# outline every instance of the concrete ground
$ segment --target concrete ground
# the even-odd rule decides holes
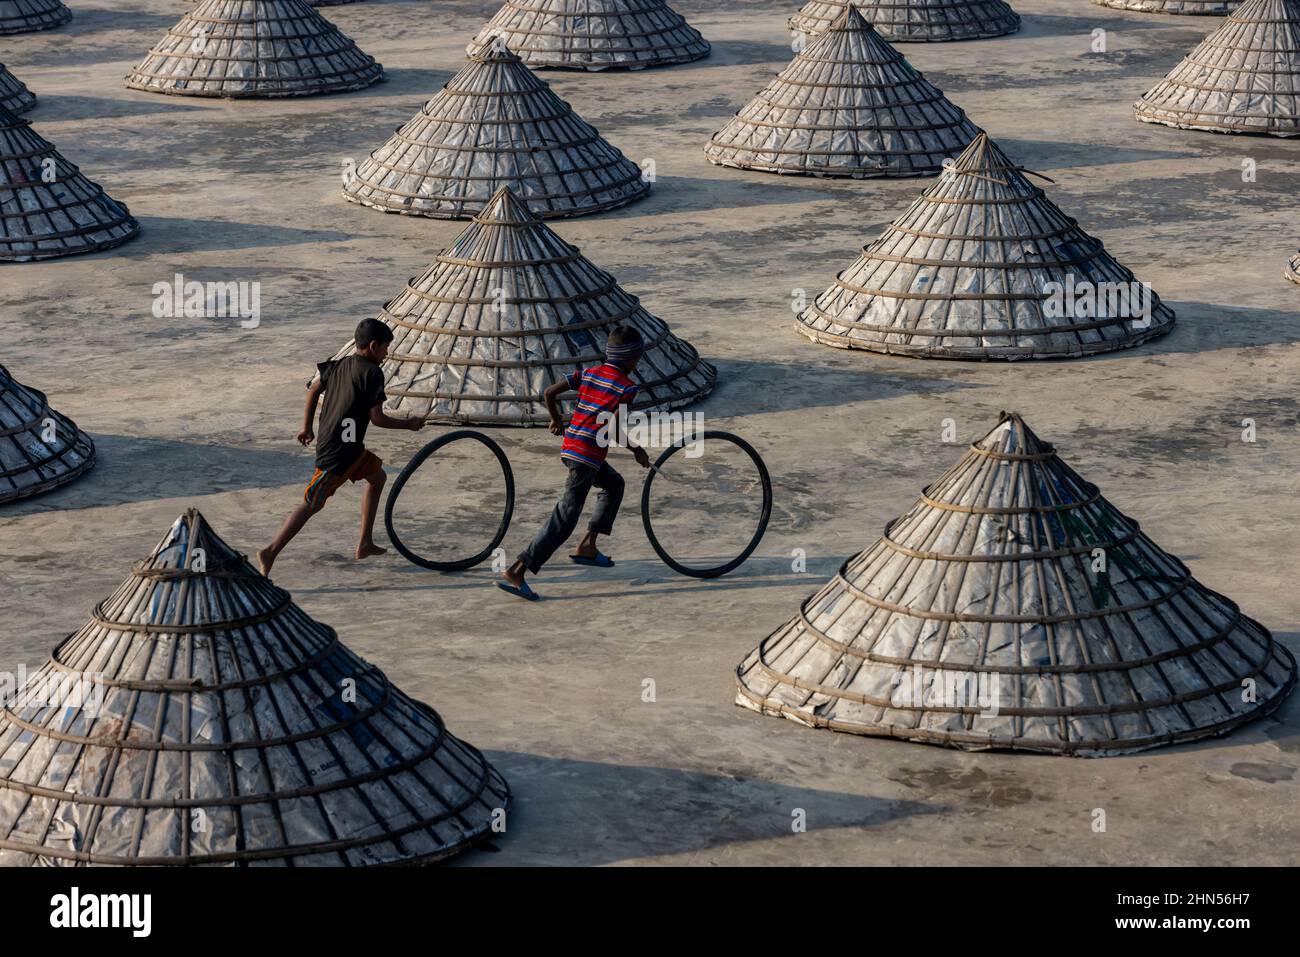
[[[1299,242],[1300,142],[1177,131],[1135,123],[1130,106],[1219,20],[1121,13],[1078,0],[1018,0],[1023,32],[998,40],[903,47],[903,52],[1017,160],[1057,181],[1047,192],[1178,311],[1174,333],[1138,349],[1084,361],[1006,364],[926,361],[833,351],[792,333],[791,290],[820,291],[929,181],[837,182],[720,170],[701,155],[707,137],[789,60],[788,2],[683,0],[675,4],[715,45],[705,62],[632,74],[544,74],[558,92],[633,159],[654,158],[659,178],[651,198],[622,210],[555,226],[719,366],[719,389],[700,407],[709,425],[742,433],[762,451],[776,480],[775,519],[756,557],[737,573],[712,583],[678,578],[656,559],[631,508],[612,543],[618,569],[600,574],[558,564],[541,579],[549,600],[534,606],[503,598],[486,567],[451,577],[422,571],[395,556],[353,564],[357,492],[347,489],[283,556],[274,576],[301,605],[492,757],[518,795],[509,833],[463,864],[1293,864],[1300,835],[1300,699],[1225,738],[1110,760],[979,754],[808,729],[733,706],[733,667],[961,454],[941,441],[941,420],[955,418],[962,441],[982,435],[1002,409],[1015,409],[1167,550],[1300,652],[1300,589],[1296,589],[1300,290],[1280,274]],[[34,125],[140,218],[143,236],[113,253],[0,269],[0,360],[93,433],[99,468],[72,487],[0,510],[0,668],[33,667],[117,585],[185,507],[198,506],[232,545],[250,552],[268,540],[312,471],[310,454],[295,445],[305,379],[465,224],[388,216],[340,199],[340,163],[366,156],[462,65],[462,47],[497,5],[491,0],[374,0],[324,11],[389,69],[389,81],[351,96],[227,103],[127,92],[120,79],[186,8],[175,0],[80,0],[67,28],[0,40],[0,58],[41,97]],[[194,280],[259,280],[264,322],[249,332],[230,320],[154,319],[151,287],[179,272]],[[514,463],[521,499],[507,548],[520,548],[551,504],[557,483],[556,440],[543,431],[496,431]],[[373,446],[396,467],[437,430],[374,435]],[[1258,442],[1241,442],[1242,419],[1257,421]],[[794,548],[807,550],[807,572],[790,571]],[[1108,53],[1091,53],[1094,30],[1106,30]],[[1093,832],[1093,808],[1106,810],[1106,833]],[[797,808],[806,811],[807,833],[791,833]],[[1257,181],[1242,182],[1243,160],[1256,161]],[[656,702],[642,702],[643,679],[655,680]]]

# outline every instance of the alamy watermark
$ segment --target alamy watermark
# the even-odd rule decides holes
[[[20,665],[15,673],[0,671],[0,703],[11,710],[21,710],[32,707],[62,709],[64,722],[78,711],[90,719],[99,714],[103,705],[105,686],[102,673],[67,673],[54,671],[40,672],[29,677],[26,665]]]
[[[238,318],[243,329],[255,329],[260,325],[261,311],[260,281],[201,282],[196,280],[186,280],[182,273],[176,273],[171,282],[161,281],[152,285],[153,298],[152,313],[157,318],[204,318],[215,319]]]
[[[150,937],[151,932],[152,895],[148,893],[98,893],[82,892],[78,886],[72,886],[69,891],[51,896],[49,924],[54,929],[75,929],[86,928],[130,930],[134,938]]]
[[[945,669],[928,669],[918,663],[896,672],[891,683],[890,703],[893,707],[918,709],[928,707],[959,709],[978,709],[982,717],[993,717],[999,713],[1000,699],[1000,675],[996,673]]]
[[[1129,319],[1133,328],[1140,329],[1150,326],[1154,297],[1149,284],[1137,281],[1121,282],[1078,280],[1070,272],[1064,282],[1050,281],[1043,284],[1044,299],[1043,310],[1046,318],[1067,318],[1080,319],[1103,318]]]
[[[600,412],[595,419],[599,425],[595,438],[596,443],[603,448],[618,444],[617,438],[622,435],[638,446],[650,448],[662,448],[682,444],[687,458],[698,458],[704,454],[704,415],[697,411],[649,412],[629,411],[626,406],[619,406],[616,412]]]

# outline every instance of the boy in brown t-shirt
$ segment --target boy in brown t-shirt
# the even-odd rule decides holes
[[[309,386],[303,428],[297,438],[304,447],[317,438],[313,428],[317,406],[323,393],[324,397],[320,413],[320,437],[317,443],[316,471],[304,494],[304,500],[289,515],[274,541],[257,555],[262,573],[268,575],[278,554],[345,482],[367,482],[363,495],[360,542],[355,553],[358,560],[387,552],[373,542],[373,529],[380,497],[386,481],[381,459],[365,448],[364,440],[368,426],[417,431],[426,424],[423,418],[396,419],[384,414],[384,377],[380,367],[394,338],[390,327],[374,318],[363,320],[355,330],[355,354],[318,364],[318,375]]]

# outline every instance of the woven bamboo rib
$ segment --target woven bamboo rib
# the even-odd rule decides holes
[[[1150,325],[1123,314],[1072,316],[1068,308],[1049,316],[1047,283],[1132,283],[1134,274],[1110,256],[1102,244],[1054,205],[995,144],[981,132],[948,170],[797,318],[796,329],[811,339],[833,346],[923,357],[976,359],[1073,357],[1133,346],[1170,330],[1175,314],[1152,292]]]
[[[635,69],[676,64],[702,59],[710,53],[710,44],[663,0],[508,0],[475,37],[469,48],[471,54],[486,53],[499,38],[530,67],[599,70],[614,68]]]
[[[51,490],[75,479],[94,467],[95,451],[92,440],[77,428],[73,421],[51,409],[44,394],[17,382],[4,366],[0,365],[0,505]],[[51,440],[47,442],[48,424],[53,426]]]
[[[351,201],[389,212],[444,218],[469,218],[479,213],[501,186],[507,186],[542,219],[576,216],[619,207],[647,195],[650,188],[639,167],[601,137],[508,49],[493,50],[476,56],[383,145],[359,166],[343,193]]]
[[[1144,122],[1214,132],[1264,134],[1283,137],[1300,136],[1300,0],[1247,0],[1134,106],[1137,118]]]
[[[883,538],[853,558],[784,625],[762,641],[737,669],[737,704],[812,726],[968,748],[1007,748],[1070,754],[1114,754],[1220,734],[1276,708],[1296,683],[1295,661],[1262,625],[1243,615],[1235,603],[1198,583],[1184,564],[1162,550],[1043,443],[1018,416],[1003,414],[999,424],[923,494],[913,509],[887,527]],[[1255,698],[1242,693],[1253,682]]]
[[[504,185],[455,242],[379,312],[379,316],[396,334],[383,368],[391,411],[447,423],[514,426],[543,425],[550,421],[541,394],[576,370],[602,363],[608,333],[619,323],[637,329],[648,347],[633,377],[640,388],[633,409],[666,411],[704,398],[716,383],[716,369],[616,283],[614,277],[594,265],[541,221]],[[350,341],[335,358],[353,353]]]
[[[304,0],[201,0],[159,42],[125,80],[128,88],[175,95],[233,98],[252,98],[323,94],[362,89],[384,78],[383,67]]]
[[[0,109],[6,110],[15,115],[28,111],[36,105],[36,96],[0,62]]]
[[[57,689],[33,698],[15,697],[0,708],[0,864],[235,865],[359,865],[426,862],[446,857],[489,835],[495,813],[509,805],[509,787],[478,751],[449,733],[437,713],[394,688],[381,671],[358,658],[215,534],[196,510],[189,510],[82,629],[64,640],[28,687]],[[88,682],[102,675],[99,702],[90,693],[78,700],[72,678]]]
[[[1284,275],[1293,282],[1300,283],[1300,251],[1290,259],[1284,271]]]
[[[99,185],[91,181],[31,127],[30,121],[0,107],[0,261],[28,261],[102,250],[117,246],[139,234],[139,224],[131,217],[126,206],[110,198]]]
[[[55,28],[68,22],[72,17],[72,12],[59,0],[0,0],[0,35],[24,33]]]
[[[847,6],[837,20],[713,137],[704,150],[711,163],[770,172],[852,177],[911,176],[938,173],[944,161],[964,149],[979,131],[968,119],[881,37],[855,9]]]
[[[884,38],[891,42],[937,42],[997,37],[1018,31],[1021,19],[1004,0],[904,0],[894,3],[865,0],[810,0],[787,23],[792,31],[809,35],[822,34],[843,12],[845,7],[854,6],[872,23]]]
[[[1225,15],[1240,6],[1241,0],[1093,0],[1093,2],[1106,7],[1141,12],[1180,15]]]

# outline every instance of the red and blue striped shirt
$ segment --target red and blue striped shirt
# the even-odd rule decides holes
[[[608,447],[599,441],[599,434],[608,417],[616,414],[618,406],[631,404],[639,389],[624,372],[616,366],[607,363],[569,374],[567,382],[570,388],[577,391],[577,404],[564,436],[561,457],[570,461],[599,469],[606,459]],[[606,428],[607,437],[613,429]]]

